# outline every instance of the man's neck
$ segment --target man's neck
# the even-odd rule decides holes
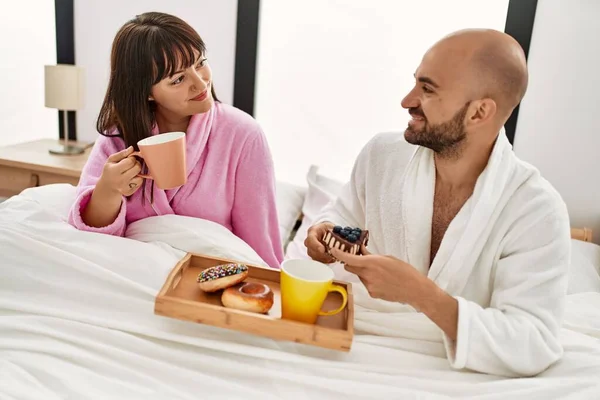
[[[436,181],[440,184],[455,189],[470,188],[474,187],[476,181],[487,165],[494,143],[469,143],[460,151],[460,155],[454,155],[445,157],[436,153],[434,157],[436,169]]]
[[[159,133],[172,132],[186,132],[191,117],[188,116],[184,117],[178,116],[168,112],[169,111],[157,111],[155,115],[159,130]]]

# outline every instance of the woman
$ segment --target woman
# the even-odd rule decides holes
[[[268,265],[278,269],[283,257],[276,208],[273,163],[266,139],[256,121],[241,111],[218,101],[212,83],[210,67],[205,56],[205,45],[197,33],[181,19],[163,13],[148,13],[139,16],[125,24],[117,34],[112,47],[110,81],[97,123],[97,129],[103,135],[95,143],[78,185],[78,195],[69,215],[69,222],[78,229],[123,236],[128,223],[151,216],[170,214],[190,216],[214,221],[224,226],[250,245]],[[186,185],[170,190],[161,190],[137,176],[143,168],[132,153],[137,149],[137,142],[151,135],[173,131],[186,131],[186,158],[188,177]]]

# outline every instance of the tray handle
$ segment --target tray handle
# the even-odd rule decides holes
[[[160,293],[158,294],[163,297],[168,292],[174,289],[179,283],[181,281],[182,275],[189,263],[191,258],[191,254],[187,254],[184,258],[179,261],[175,268],[170,272]]]

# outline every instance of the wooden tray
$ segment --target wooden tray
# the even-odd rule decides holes
[[[236,261],[189,253],[173,268],[155,301],[155,314],[244,332],[276,339],[297,342],[346,352],[350,350],[354,332],[354,310],[352,289],[351,284],[340,281],[333,281],[347,290],[348,300],[346,308],[336,315],[319,317],[315,325],[288,320],[281,318],[280,281],[280,271],[246,264],[249,268],[248,281],[262,282],[268,285],[274,293],[274,304],[268,314],[260,314],[223,307],[220,298],[222,292],[206,293],[197,287],[196,278],[202,270],[217,265]],[[341,304],[342,298],[338,293],[329,293],[322,310],[336,309]]]

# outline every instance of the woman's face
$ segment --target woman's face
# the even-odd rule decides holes
[[[176,72],[173,76],[164,79],[152,87],[150,100],[154,100],[157,106],[157,111],[179,117],[185,117],[200,113],[207,112],[212,106],[214,102],[211,91],[212,79],[212,73],[205,56],[198,56],[195,64],[184,70]]]

